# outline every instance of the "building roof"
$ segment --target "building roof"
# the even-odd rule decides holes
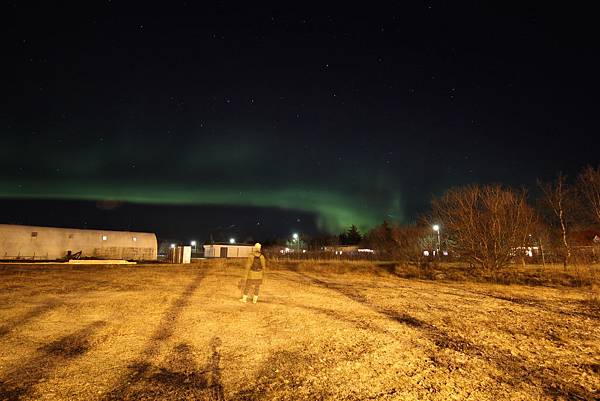
[[[211,246],[215,245],[220,246],[231,246],[229,247],[238,246],[245,246],[254,247],[254,244],[235,243],[234,244],[223,242],[219,242],[217,243],[205,244],[202,246]]]
[[[155,235],[154,233],[148,232],[129,231],[119,230],[108,230],[93,228],[94,229],[82,228],[59,227],[45,226],[36,226],[13,224],[4,224],[0,223],[0,229],[10,230],[11,229],[20,229],[32,231],[52,230],[53,231],[57,230],[64,231],[72,232],[91,233],[96,233],[111,234],[118,233],[122,234],[151,235]]]

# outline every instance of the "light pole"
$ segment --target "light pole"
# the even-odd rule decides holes
[[[190,244],[193,248],[194,252],[198,251],[197,250],[197,247],[196,249],[197,242],[194,240],[192,240]]]
[[[176,250],[176,245],[175,243],[171,243],[170,246],[170,251],[169,255],[171,263],[176,263],[176,257],[177,259]]]
[[[235,242],[235,238],[230,238],[229,241],[230,244],[235,244],[236,240]]]
[[[292,238],[296,241],[297,245],[297,251],[299,255],[299,245],[300,245],[299,241],[299,237],[298,233],[293,233]]]
[[[437,248],[436,252],[439,259],[441,259],[440,250],[441,246],[440,235],[440,226],[439,224],[435,224],[432,226],[433,232],[434,230],[437,234]]]

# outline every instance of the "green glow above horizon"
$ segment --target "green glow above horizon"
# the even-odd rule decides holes
[[[339,192],[299,188],[234,190],[234,189],[213,188],[198,189],[166,184],[129,184],[68,182],[67,183],[45,181],[31,181],[19,185],[9,182],[0,182],[0,198],[53,199],[93,201],[107,200],[145,204],[186,205],[209,205],[270,208],[275,208],[313,213],[317,216],[317,225],[319,229],[332,233],[337,233],[353,224],[364,231],[380,223],[393,207],[395,213],[399,213],[397,205],[381,205],[381,211],[376,207],[367,207],[358,198]]]

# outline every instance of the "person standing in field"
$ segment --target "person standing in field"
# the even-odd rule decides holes
[[[264,272],[266,267],[266,260],[264,256],[261,252],[261,243],[255,243],[253,252],[249,255],[246,263],[245,276],[245,283],[243,291],[243,295],[241,301],[242,302],[246,303],[250,289],[253,288],[253,303],[256,304],[258,300],[259,289],[263,281]]]

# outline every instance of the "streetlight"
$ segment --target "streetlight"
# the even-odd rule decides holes
[[[432,228],[437,234],[437,236],[438,244],[436,253],[438,254],[438,258],[441,258],[440,254],[439,254],[441,246],[440,235],[440,225],[436,224],[435,223],[432,227]]]
[[[170,248],[173,249],[177,246],[173,243],[171,245],[170,243]]]
[[[299,249],[300,245],[299,241],[299,237],[298,233],[293,233],[292,238],[293,236],[293,238],[297,243],[297,250],[299,254]]]
[[[235,244],[236,240],[235,242],[235,238],[230,238],[229,241],[230,244]]]
[[[192,240],[190,244],[193,247],[194,251],[195,253],[197,249],[196,250],[196,246],[197,242],[194,240]]]

